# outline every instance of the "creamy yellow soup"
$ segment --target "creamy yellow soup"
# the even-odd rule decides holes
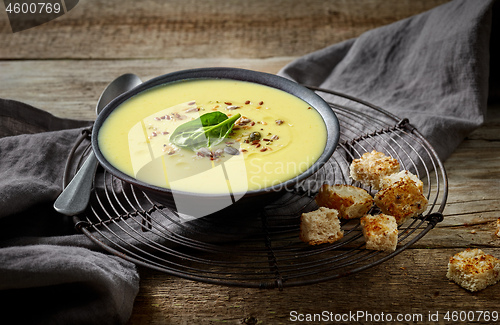
[[[224,194],[228,193],[243,193],[279,184],[300,174],[314,164],[323,152],[326,142],[326,127],[319,113],[302,100],[281,90],[249,82],[220,79],[196,79],[167,84],[141,93],[125,101],[110,114],[99,131],[98,143],[102,153],[109,162],[124,173],[144,182],[157,186],[185,192]],[[183,148],[172,143],[170,137],[181,124],[198,119],[201,115],[217,111],[222,112],[229,118],[238,117],[229,136],[215,146],[196,148]]]

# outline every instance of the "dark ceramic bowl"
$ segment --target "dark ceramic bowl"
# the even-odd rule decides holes
[[[160,76],[150,80],[123,94],[109,103],[99,115],[94,126],[92,136],[92,147],[101,165],[109,172],[118,178],[137,187],[145,192],[154,200],[164,205],[176,208],[180,212],[197,218],[216,213],[227,213],[251,211],[270,203],[288,190],[293,189],[294,185],[314,174],[326,163],[333,153],[339,141],[339,125],[337,117],[329,105],[314,92],[290,80],[271,74],[235,68],[203,68],[175,72]],[[227,79],[251,82],[276,88],[291,94],[306,102],[321,115],[327,130],[327,139],[325,148],[321,156],[311,167],[301,174],[280,184],[258,190],[250,191],[243,193],[237,193],[233,195],[207,194],[173,191],[169,189],[151,185],[136,179],[124,173],[116,168],[106,160],[99,148],[98,134],[103,123],[118,106],[130,98],[148,89],[165,84],[192,79]]]

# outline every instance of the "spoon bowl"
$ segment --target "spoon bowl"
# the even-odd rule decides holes
[[[93,175],[98,165],[98,161],[93,151],[91,151],[87,159],[71,181],[64,189],[54,203],[54,209],[58,212],[65,215],[72,216],[77,215],[85,211],[89,203],[93,182]],[[96,113],[98,116],[105,106],[115,98],[142,83],[141,79],[134,74],[129,73],[120,76],[111,82],[105,89],[101,95],[96,106]]]

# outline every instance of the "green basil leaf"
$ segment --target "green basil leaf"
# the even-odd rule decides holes
[[[216,125],[228,119],[227,115],[219,111],[215,111],[213,112],[207,113],[200,116],[199,119],[200,120],[202,125],[205,126],[211,126]],[[192,120],[195,121],[197,120]]]
[[[241,115],[237,114],[229,118],[224,113],[217,111],[213,112],[207,113],[194,120],[185,123],[177,127],[170,137],[170,142],[179,147],[193,150],[197,150],[203,147],[209,147],[214,146],[222,142],[231,132],[236,121]]]

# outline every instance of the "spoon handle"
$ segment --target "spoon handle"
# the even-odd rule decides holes
[[[77,215],[85,211],[89,201],[94,178],[93,175],[98,165],[98,161],[93,151],[91,151],[88,157],[80,169],[79,169],[74,177],[57,199],[54,204],[54,209],[60,213],[69,216]]]

